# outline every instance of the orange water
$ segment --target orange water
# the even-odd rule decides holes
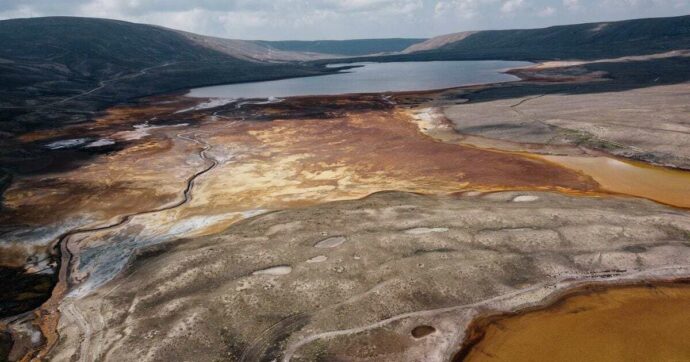
[[[640,162],[630,161],[624,161],[607,157],[550,156],[541,156],[545,159],[563,166],[583,173],[590,176],[601,185],[604,190],[627,195],[642,197],[666,204],[690,209],[690,172],[655,166]]]
[[[491,321],[479,328],[486,334],[470,351],[464,361],[686,361],[690,361],[690,286],[679,286],[668,285],[655,287],[621,287],[567,297],[547,308]]]

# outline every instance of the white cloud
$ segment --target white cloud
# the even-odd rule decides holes
[[[32,8],[28,6],[19,6],[8,10],[0,11],[0,19],[22,18],[29,17],[41,16],[41,13],[36,11]]]
[[[580,8],[579,0],[563,0],[563,6],[569,10],[576,10]]]
[[[523,0],[506,0],[501,7],[501,12],[506,13],[512,13],[525,6],[525,1]]]
[[[559,24],[586,22],[603,22],[632,18],[681,15],[690,11],[690,0],[0,0],[0,19],[56,15],[103,17],[153,24],[204,34],[234,38],[255,39],[330,39],[378,37],[418,37],[470,30],[517,28],[531,28]]]
[[[554,7],[550,6],[547,6],[542,9],[543,10],[538,11],[537,15],[541,17],[548,17],[552,16],[556,13],[556,9]]]
[[[435,16],[458,16],[466,19],[473,18],[481,13],[488,4],[498,3],[498,0],[442,0],[437,2],[435,9]]]
[[[322,5],[326,5],[327,8],[331,8],[340,12],[353,12],[376,11],[384,10],[387,11],[395,11],[404,8],[410,8],[408,7],[416,8],[421,5],[421,1],[403,0],[351,0],[347,1],[337,0],[327,0],[322,1]],[[318,7],[320,2],[315,2],[314,6]]]

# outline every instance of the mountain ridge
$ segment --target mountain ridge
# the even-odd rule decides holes
[[[407,48],[401,53],[412,54],[425,54],[439,58],[474,59],[483,58],[534,60],[555,60],[565,58],[589,59],[636,55],[642,55],[690,48],[690,15],[673,17],[650,18],[551,26],[544,28],[476,31],[447,34],[431,38],[426,41]]]

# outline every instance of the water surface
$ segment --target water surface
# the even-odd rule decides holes
[[[545,159],[559,164],[565,167],[587,174],[600,184],[603,189],[617,193],[646,198],[669,205],[686,208],[690,208],[690,172],[662,167],[631,160],[620,160],[608,157],[556,156],[540,156]]]
[[[687,309],[690,304],[690,287],[686,285],[660,285],[653,287],[647,286],[614,288],[566,297],[548,308],[478,323],[472,333],[480,340],[468,350],[455,356],[454,361],[655,361],[690,361],[690,314]]]
[[[448,88],[474,84],[482,84],[518,80],[515,76],[503,73],[507,69],[526,66],[532,64],[527,62],[505,61],[437,61],[431,62],[355,63],[361,67],[350,69],[345,72],[322,76],[295,78],[281,80],[223,85],[192,89],[188,95],[193,97],[228,98],[260,98],[317,95],[331,95],[355,93],[370,93],[431,90]]]

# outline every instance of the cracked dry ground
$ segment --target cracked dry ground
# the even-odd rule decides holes
[[[378,95],[298,98],[272,104],[228,105],[214,109],[177,112],[195,106],[200,101],[179,97],[152,98],[134,106],[118,106],[91,124],[25,135],[24,141],[40,144],[77,137],[115,141],[110,152],[82,155],[73,150],[55,151],[56,158],[84,157],[74,168],[18,178],[4,196],[8,209],[1,214],[10,257],[2,262],[19,266],[28,256],[46,254],[49,243],[74,228],[100,228],[128,216],[126,221],[111,228],[75,235],[64,242],[71,254],[61,286],[70,292],[53,298],[35,321],[54,344],[40,352],[55,360],[221,360],[402,360],[445,360],[461,347],[465,328],[476,315],[488,310],[512,310],[545,302],[557,291],[592,281],[611,282],[670,279],[686,275],[689,221],[686,212],[639,199],[614,197],[590,176],[531,155],[490,150],[439,141],[426,132],[410,111]],[[37,347],[26,332],[16,334],[14,357]],[[422,327],[416,339],[410,331]],[[485,192],[457,194],[470,189]],[[30,325],[30,316],[18,321]],[[386,190],[405,191],[374,194]]]

